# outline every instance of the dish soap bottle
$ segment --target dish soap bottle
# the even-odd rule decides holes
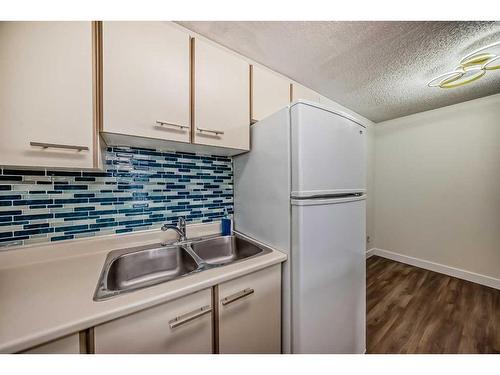
[[[223,236],[227,236],[231,235],[231,220],[226,207],[225,212],[225,213],[222,219],[221,220],[221,235]]]

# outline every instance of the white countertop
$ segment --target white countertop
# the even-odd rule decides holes
[[[264,255],[218,268],[212,269],[136,291],[123,294],[107,300],[95,302],[93,296],[106,257],[109,251],[124,248],[156,243],[166,239],[172,239],[173,233],[166,234],[156,230],[137,233],[105,236],[29,247],[8,251],[0,252],[0,353],[8,353],[17,352],[143,309],[214,285],[227,280],[285,261],[286,255],[276,250]],[[188,238],[219,233],[219,223],[197,224],[188,226]]]

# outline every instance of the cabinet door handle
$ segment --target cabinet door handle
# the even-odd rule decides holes
[[[182,315],[178,316],[173,319],[169,321],[170,328],[172,329],[194,320],[211,312],[212,310],[211,305],[207,305],[200,308]]]
[[[30,142],[30,145],[34,147],[41,147],[45,149],[50,148],[66,149],[71,150],[84,151],[88,151],[90,147],[84,146],[73,145],[57,144],[48,143],[36,142]]]
[[[156,126],[165,126],[163,125],[175,127],[181,129],[188,129],[189,127],[189,126],[172,123],[164,121],[161,121],[157,120],[156,122]]]
[[[224,306],[234,302],[242,298],[252,294],[254,293],[254,289],[250,288],[245,289],[222,299],[221,302]]]
[[[197,130],[201,133],[205,132],[210,133],[212,133],[216,135],[223,135],[224,133],[224,131],[213,129],[203,128],[197,127]]]

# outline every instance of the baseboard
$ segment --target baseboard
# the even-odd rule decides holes
[[[374,248],[367,251],[367,258],[374,255],[389,259],[414,266],[443,274],[479,284],[496,289],[500,289],[500,279],[449,266],[401,254],[386,250]]]

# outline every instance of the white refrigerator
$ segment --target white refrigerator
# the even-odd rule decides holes
[[[327,108],[311,102],[299,101],[252,125],[251,130],[251,152],[234,157],[234,212],[235,230],[284,252],[289,256],[283,267],[282,320],[282,352],[287,353],[363,353],[365,349],[365,227],[366,172],[365,147],[366,130],[362,120],[341,111]]]

